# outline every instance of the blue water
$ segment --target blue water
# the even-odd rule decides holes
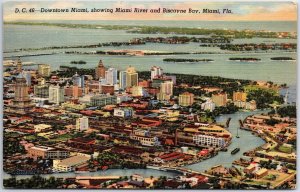
[[[18,55],[40,53],[60,52],[59,54],[43,56],[27,57],[22,58],[22,61],[30,61],[38,63],[46,63],[51,65],[52,70],[58,69],[60,65],[70,65],[70,61],[75,60],[83,60],[88,63],[79,67],[88,68],[93,68],[97,66],[99,59],[103,60],[105,66],[115,67],[119,70],[125,69],[128,65],[132,65],[139,71],[150,70],[150,67],[154,65],[161,66],[165,72],[201,75],[212,75],[233,78],[272,81],[279,84],[283,83],[287,83],[289,87],[289,102],[296,102],[297,61],[271,61],[270,57],[283,56],[297,58],[296,53],[279,52],[265,53],[212,54],[190,55],[156,56],[110,56],[88,55],[68,55],[61,53],[66,50],[46,50],[44,51],[38,51],[11,53],[5,53],[4,57]],[[166,37],[171,35],[149,34],[131,34],[121,30],[85,29],[73,29],[54,27],[32,26],[5,25],[3,43],[4,51],[9,51],[21,48],[36,48],[53,46],[94,44],[115,41],[127,41],[133,38],[138,37],[156,36]],[[266,30],[275,31],[296,31],[296,22],[231,22],[167,21],[91,21],[90,24],[131,25],[175,26],[186,27],[216,28]],[[220,152],[216,157],[187,167],[200,171],[207,169],[212,166],[220,164],[230,166],[233,161],[242,157],[242,153],[263,144],[263,140],[253,135],[249,132],[240,130],[240,139],[233,138],[233,141],[229,148],[228,152]],[[178,51],[195,52],[206,51],[218,53],[222,53],[227,52],[214,48],[208,48],[200,47],[195,43],[180,45],[156,44],[150,43],[145,45],[135,46],[109,47],[90,49],[68,49],[68,51],[76,50],[81,51],[107,50],[124,49],[131,49],[169,51]],[[152,170],[139,170],[109,170],[102,172],[88,173],[88,175],[126,175],[136,173],[148,176],[152,175],[157,176],[161,175],[172,176],[175,174]],[[217,122],[225,122],[229,116],[232,118],[229,129],[234,135],[238,126],[238,120],[246,117],[251,112],[239,112],[241,113],[220,116]],[[168,57],[183,58],[193,58],[198,59],[205,58],[214,60],[214,62],[204,63],[188,63],[184,64],[176,63],[166,63],[161,60]],[[297,42],[293,39],[270,39],[254,38],[252,39],[237,39],[232,43],[282,43]],[[251,57],[261,58],[261,62],[251,63],[228,61],[229,57]],[[230,151],[236,147],[240,147],[241,151],[235,155],[231,156]],[[69,174],[62,174],[59,176],[70,176],[75,174],[71,173]],[[72,23],[84,23],[76,21],[69,21]],[[285,89],[281,94],[285,94]]]

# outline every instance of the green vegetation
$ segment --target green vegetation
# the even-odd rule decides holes
[[[256,58],[229,58],[229,60],[238,61],[259,61],[262,59]]]
[[[44,178],[38,175],[35,175],[30,178],[22,179],[18,180],[14,177],[8,179],[4,179],[3,182],[3,186],[6,188],[29,189],[55,189],[62,188],[63,182],[62,180],[54,177],[50,177],[49,179]]]
[[[18,153],[25,153],[25,148],[21,145],[20,144],[20,137],[16,135],[12,135],[9,133],[4,132],[3,143],[3,154],[4,156],[11,155]]]
[[[290,106],[279,107],[281,108],[277,109],[277,113],[282,117],[289,117],[296,118],[297,113],[296,106],[297,105],[288,105]]]
[[[290,57],[272,57],[271,60],[296,60]]]
[[[86,61],[80,60],[78,61],[72,61],[69,63],[74,64],[86,64]]]
[[[275,92],[274,94],[274,90],[268,89],[254,89],[247,92],[247,101],[255,100],[257,105],[258,110],[259,109],[268,108],[270,107],[270,104],[272,104],[275,102],[279,103],[279,104],[283,103],[283,97],[277,94],[279,93]]]
[[[93,160],[90,160],[89,165],[89,167],[93,167],[94,168],[95,166],[100,169],[101,169],[106,166],[108,168],[128,168],[132,169],[141,168],[146,168],[146,165],[141,163],[136,163],[128,161],[125,161],[120,155],[110,152],[104,152],[100,154],[99,155],[99,156]],[[97,162],[96,164],[93,162]]]
[[[52,138],[54,139],[50,139],[51,142],[60,142],[67,141],[69,139],[73,138],[73,136],[69,134],[63,134],[61,135],[57,135],[59,136]]]
[[[265,123],[268,125],[274,126],[276,124],[280,123],[280,120],[276,120],[276,119],[271,118],[266,120],[265,119]]]
[[[145,26],[140,26],[118,25],[107,25],[85,24],[74,24],[56,23],[34,22],[4,22],[4,24],[23,25],[47,26],[63,27],[68,28],[76,28],[95,29],[118,30],[126,30],[131,33],[152,34],[158,34],[156,33],[165,34],[172,34],[195,35],[208,35],[223,36],[237,38],[252,38],[256,37],[265,38],[279,38],[279,32],[256,31],[242,30],[241,31],[237,30],[215,29],[207,29],[193,28],[171,27]],[[291,34],[286,37],[289,38],[294,38]]]
[[[166,58],[162,60],[165,62],[211,62],[214,60],[210,59],[192,59],[176,58]]]
[[[279,146],[278,150],[285,153],[291,153],[292,152],[292,148],[288,146],[282,145],[280,146]]]
[[[60,66],[60,70],[59,70],[55,72],[58,76],[63,77],[71,77],[76,73],[78,73],[78,75],[90,75],[94,76],[95,74],[95,70],[93,69],[86,69],[74,67],[62,66]]]

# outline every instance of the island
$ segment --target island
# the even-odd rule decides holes
[[[72,61],[69,63],[74,64],[86,64],[86,61],[80,60],[78,61]]]
[[[271,60],[275,60],[284,61],[293,61],[296,59],[289,57],[272,57]]]
[[[162,60],[165,62],[212,62],[215,60],[209,59],[192,59],[176,58],[166,58]]]
[[[256,58],[240,58],[236,57],[234,58],[229,58],[230,61],[241,61],[252,62],[259,61],[262,59]]]

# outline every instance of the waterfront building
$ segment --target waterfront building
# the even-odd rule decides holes
[[[104,95],[96,95],[92,97],[91,96],[91,100],[90,104],[93,106],[98,106],[102,107],[106,105],[112,105],[117,104],[117,98],[116,96]]]
[[[241,101],[246,102],[247,97],[247,93],[238,91],[239,92],[233,92],[233,99],[234,103],[236,101]]]
[[[39,64],[38,67],[38,74],[43,77],[49,77],[51,73],[51,70],[50,65],[46,64]]]
[[[81,165],[87,162],[90,158],[86,156],[81,155],[77,155],[61,160],[53,160],[53,171],[56,172],[69,172],[74,171],[76,167]]]
[[[89,121],[88,117],[84,117],[86,116],[79,118],[76,119],[76,130],[83,131],[88,129],[89,127]]]
[[[207,146],[220,147],[224,147],[225,145],[225,139],[221,137],[217,137],[205,135],[198,134],[193,136],[193,140],[196,145],[203,146]]]
[[[252,100],[248,102],[241,101],[239,100],[240,101],[235,101],[234,104],[236,106],[239,108],[242,108],[248,110],[256,110],[257,107],[256,102],[257,101]]]
[[[114,85],[117,84],[117,69],[113,68],[109,68],[106,72],[105,70],[105,75],[106,83],[110,85]]]
[[[39,98],[49,98],[49,85],[45,84],[41,85],[35,85],[34,88],[34,95]]]
[[[265,177],[267,174],[268,176],[268,169],[264,168],[262,168],[260,169],[254,173],[254,177],[255,179],[259,179]]]
[[[98,66],[95,68],[95,79],[97,80],[101,78],[105,78],[105,73],[106,69],[103,64],[102,60],[99,60]]]
[[[170,100],[170,99],[173,94],[173,82],[171,81],[167,81],[160,84],[160,91],[157,95],[158,100]]]
[[[246,102],[245,109],[248,110],[256,110],[257,109],[257,105],[255,100],[250,100],[252,101]]]
[[[126,71],[126,87],[128,87],[137,86],[138,84],[138,74],[135,69],[134,67],[129,66]]]
[[[184,93],[179,95],[179,105],[182,106],[191,106],[194,102],[194,94],[187,92]]]
[[[126,77],[127,79],[127,72],[125,71],[120,71],[119,74],[119,88],[123,90],[126,89],[127,86],[126,81],[127,83]]]
[[[211,99],[207,99],[206,102],[202,103],[201,105],[201,109],[205,111],[207,110],[211,112],[215,109],[215,103],[213,103]]]
[[[212,96],[212,100],[216,105],[216,106],[220,107],[218,106],[226,106],[227,100],[227,94],[225,93],[221,93],[217,94],[213,94]]]
[[[114,116],[118,117],[127,118],[132,117],[134,112],[132,108],[115,108],[114,111]]]
[[[60,159],[69,157],[70,154],[69,151],[68,151],[64,149],[60,149],[51,147],[43,146],[33,146],[28,149],[28,156],[35,159],[39,158],[46,159]]]
[[[163,69],[160,67],[156,66],[152,66],[150,72],[151,70],[151,80],[155,79],[153,78],[158,78],[162,76],[163,74]]]
[[[52,85],[50,86],[49,87],[49,101],[50,103],[54,103],[58,105],[63,102],[64,102],[64,88],[59,86],[60,85]]]
[[[15,90],[15,96],[13,100],[11,105],[9,105],[11,111],[13,111],[17,113],[21,113],[23,114],[28,112],[28,111],[35,105],[31,103],[31,99],[29,97],[28,91],[29,87],[27,86],[25,78],[20,74],[16,77]]]

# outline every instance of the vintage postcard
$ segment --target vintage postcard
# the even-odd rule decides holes
[[[285,1],[279,2],[223,2],[167,1],[151,1],[7,1],[3,5],[3,187],[7,189],[200,189],[208,190],[221,189],[296,189],[296,152],[297,22],[297,3]]]

